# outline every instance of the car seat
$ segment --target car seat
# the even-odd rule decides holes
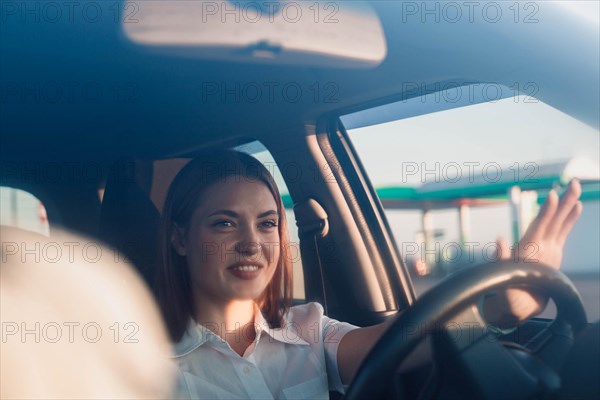
[[[99,237],[115,249],[117,256],[132,263],[149,286],[153,289],[155,273],[160,261],[160,243],[159,239],[160,213],[152,201],[150,195],[153,171],[153,164],[150,160],[130,159],[117,161],[111,169],[107,181],[101,208],[99,227]]]

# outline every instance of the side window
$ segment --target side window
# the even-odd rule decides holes
[[[48,220],[45,208],[41,201],[31,194],[22,190],[9,187],[0,187],[0,225],[11,226],[38,233],[49,236],[49,227]]]
[[[295,221],[295,217],[292,209],[293,204],[289,195],[289,191],[284,181],[283,176],[271,154],[260,142],[256,141],[237,147],[236,150],[248,153],[259,160],[273,176],[280,192],[286,211],[286,215],[290,237],[290,241],[289,256],[292,262],[293,272],[293,286],[294,300],[305,300],[304,281],[300,251],[298,231]]]
[[[434,285],[443,277],[467,266],[496,260],[498,243],[503,240],[510,247],[518,240],[537,213],[549,190],[556,187],[561,191],[571,179],[577,177],[582,181],[584,211],[569,238],[565,248],[562,271],[572,279],[583,297],[590,321],[600,318],[599,254],[597,248],[600,237],[599,132],[535,98],[521,95],[460,104],[455,94],[432,93],[423,96],[347,115],[341,119],[369,177],[381,200],[393,235],[410,271],[418,296]],[[499,90],[513,94],[509,88],[497,86]],[[472,88],[463,87],[463,93],[473,93]]]

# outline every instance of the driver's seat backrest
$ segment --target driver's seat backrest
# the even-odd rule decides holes
[[[116,162],[111,169],[106,185],[101,208],[99,231],[100,238],[117,251],[121,259],[126,259],[131,262],[150,287],[154,287],[154,277],[160,261],[160,213],[150,198],[150,192],[152,184],[153,166],[151,161],[130,159]]]

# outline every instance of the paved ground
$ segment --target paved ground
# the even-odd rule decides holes
[[[569,276],[577,288],[583,300],[585,306],[589,321],[596,321],[600,319],[600,274],[578,274]],[[439,282],[442,278],[426,277],[413,277],[413,283],[418,296]],[[553,304],[550,304],[544,312],[539,316],[550,318],[555,315],[556,310]]]

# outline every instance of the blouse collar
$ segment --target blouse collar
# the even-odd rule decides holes
[[[205,326],[198,323],[195,320],[191,319],[185,332],[181,340],[173,345],[174,353],[174,357],[181,357],[192,352],[192,351],[206,343],[212,343],[218,346],[223,344],[227,345],[226,341]],[[275,340],[286,344],[301,345],[310,345],[306,341],[301,338],[301,332],[297,331],[302,328],[288,320],[286,314],[282,328],[270,328],[268,324],[257,305],[255,303],[255,315],[254,324],[258,343],[263,332]]]

